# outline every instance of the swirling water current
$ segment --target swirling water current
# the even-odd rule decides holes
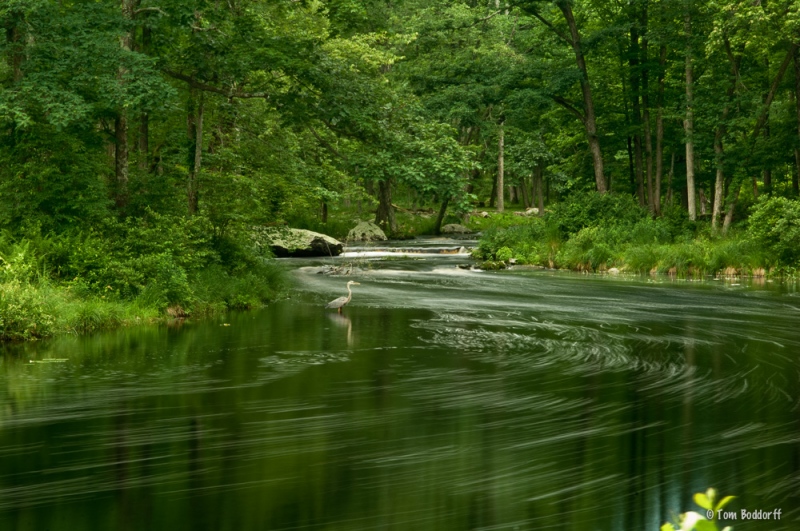
[[[402,245],[385,254],[355,249],[344,257],[326,260],[284,260],[298,289],[294,296],[262,310],[4,347],[0,365],[0,530],[188,529],[197,530],[444,530],[475,529],[656,530],[674,514],[693,509],[692,494],[710,487],[737,496],[729,510],[782,510],[781,520],[730,521],[735,530],[800,530],[800,294],[777,281],[759,286],[733,282],[587,276],[527,270],[484,272],[459,269],[466,257],[403,251]],[[347,280],[360,281],[342,315],[322,308],[327,301],[344,294]],[[347,275],[320,274],[320,266],[346,265]]]

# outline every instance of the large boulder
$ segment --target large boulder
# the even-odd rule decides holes
[[[348,232],[347,241],[383,241],[387,240],[387,237],[381,228],[377,225],[368,221],[361,221],[352,229]]]
[[[337,256],[343,252],[343,244],[337,240],[327,235],[307,230],[284,227],[280,228],[260,228],[255,231],[254,239],[257,246],[269,246],[273,254],[278,257],[304,257],[327,256]]]
[[[458,224],[448,224],[441,227],[441,233],[446,234],[470,234],[473,232],[465,226]]]

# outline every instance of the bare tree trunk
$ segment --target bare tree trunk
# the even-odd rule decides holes
[[[191,99],[196,98],[196,107],[194,119],[189,121],[190,127],[190,140],[190,152],[192,155],[192,162],[187,183],[187,203],[189,215],[193,215],[198,211],[199,196],[199,177],[201,168],[202,156],[204,106],[203,91],[197,93],[193,92]]]
[[[700,212],[701,216],[705,216],[707,213],[707,199],[704,188],[700,187],[698,191],[699,198],[700,202]]]
[[[797,122],[798,144],[800,144],[800,54],[796,48],[793,54],[795,77],[795,87],[794,85],[795,97],[796,114]],[[793,175],[792,185],[795,196],[800,195],[800,145],[794,149],[796,165],[795,172]]]
[[[121,210],[126,206],[128,197],[127,187],[129,174],[128,163],[128,125],[126,111],[122,109],[115,119],[115,165],[116,183],[115,200],[117,208]]]
[[[664,133],[663,114],[664,92],[664,77],[666,58],[666,46],[662,45],[660,48],[659,57],[658,94],[658,108],[656,120],[656,152],[655,157],[656,167],[654,189],[654,200],[655,212],[658,216],[661,212],[661,190],[663,170],[663,139]]]
[[[142,112],[140,116],[138,146],[138,168],[142,171],[147,171],[149,164],[149,116],[147,112]],[[140,50],[144,53],[148,52],[151,42],[151,29],[145,25],[142,29],[142,36]]]
[[[693,74],[691,40],[691,17],[688,11],[685,15],[685,28],[687,35],[687,40],[685,60],[685,67],[686,113],[684,123],[686,142],[685,146],[686,154],[687,207],[690,220],[696,220],[695,185],[694,141],[693,138],[694,127],[693,118]]]
[[[737,203],[741,187],[741,182],[735,185],[734,193],[728,207],[728,210],[724,219],[722,231],[723,235],[727,233],[733,220],[736,204]]]
[[[669,205],[673,204],[673,180],[676,154],[673,150],[671,157],[671,161],[670,170],[668,174],[668,182],[667,201]]]
[[[653,155],[652,138],[650,122],[649,97],[649,93],[648,40],[646,35],[647,29],[647,15],[648,3],[644,2],[642,17],[642,26],[645,34],[642,38],[642,44],[641,48],[642,60],[644,67],[642,71],[642,97],[643,115],[645,154],[645,164],[647,187],[648,206],[651,213],[656,214],[657,210],[655,200],[653,176]]]
[[[518,188],[518,194],[521,199],[523,208],[528,208],[530,207],[527,188],[526,183],[524,178],[520,179],[521,184]]]
[[[14,23],[14,25],[6,29],[6,39],[10,50],[9,57],[9,66],[12,72],[12,79],[15,84],[22,80],[22,71],[21,69],[24,57],[24,48],[22,34],[18,24]]]
[[[543,183],[543,170],[541,166],[537,165],[535,170],[536,172],[537,189],[538,195],[537,207],[539,211],[538,215],[543,217],[544,213],[544,206]]]
[[[138,168],[143,171],[146,171],[148,167],[149,143],[149,117],[147,113],[142,113],[140,117],[140,121],[138,145],[139,158],[138,161]]]
[[[434,233],[438,235],[441,233],[441,228],[446,212],[449,203],[450,197],[449,194],[442,202],[437,217],[434,228]]]
[[[498,160],[497,183],[496,187],[497,193],[497,212],[504,212],[504,132],[503,123],[501,120],[498,133]]]
[[[770,195],[772,190],[772,177],[771,168],[767,167],[763,169],[763,174],[764,192],[768,195]],[[765,114],[764,135],[766,142],[769,142],[770,133],[769,120],[769,108],[766,108]],[[769,83],[769,65],[770,67],[769,57],[766,57],[765,63],[767,74],[767,80]]]
[[[640,206],[644,206],[646,202],[644,187],[643,156],[642,145],[642,113],[640,103],[640,94],[639,47],[639,42],[638,29],[635,21],[635,17],[631,17],[632,21],[630,32],[629,65],[633,119],[635,130],[633,138],[636,186],[636,194]]]
[[[558,0],[557,4],[564,16],[569,28],[571,39],[571,43],[575,56],[577,65],[581,73],[581,84],[584,106],[584,123],[590,150],[593,160],[595,178],[597,191],[604,194],[607,190],[607,183],[604,174],[603,159],[597,132],[596,119],[592,94],[585,60],[581,46],[580,36],[570,2],[566,0]]]
[[[397,225],[393,206],[392,205],[392,198],[391,181],[387,179],[378,181],[378,194],[379,204],[376,213],[376,223],[383,226],[385,231],[387,229],[392,233],[397,233]]]
[[[321,217],[321,221],[323,224],[327,224],[328,220],[328,206],[327,202],[323,201],[321,203],[321,212],[320,210]]]
[[[128,135],[128,122],[127,111],[123,105],[117,109],[117,115],[115,119],[115,171],[116,181],[115,202],[118,210],[124,210],[128,200],[128,185],[129,175],[128,160],[129,156]],[[135,0],[121,0],[121,9],[125,19],[132,21],[134,17]],[[127,30],[120,38],[120,45],[123,50],[131,51],[133,43],[133,37],[132,30]],[[121,85],[125,83],[124,79],[127,69],[120,65],[117,72],[117,80]]]
[[[719,219],[721,215],[724,196],[724,180],[723,157],[723,150],[722,139],[724,126],[721,125],[715,134],[714,145],[716,168],[716,174],[711,227],[714,232],[718,229]]]

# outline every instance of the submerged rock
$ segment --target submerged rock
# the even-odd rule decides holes
[[[254,240],[257,247],[268,246],[276,257],[303,257],[326,256],[337,256],[343,252],[343,244],[337,240],[327,235],[307,230],[282,227],[283,228],[266,228],[260,227],[254,230]]]
[[[493,261],[487,260],[480,265],[480,269],[485,270],[499,270],[507,268],[507,264],[503,261]]]
[[[387,240],[387,237],[382,229],[377,225],[368,221],[361,221],[352,229],[348,232],[347,241],[383,241]]]
[[[441,232],[444,234],[470,234],[473,232],[465,226],[458,224],[448,224],[441,227]]]

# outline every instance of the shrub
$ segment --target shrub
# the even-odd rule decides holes
[[[768,252],[768,254],[775,257],[775,265],[794,266],[800,264],[800,201],[779,197],[766,197],[762,196],[755,205],[748,223],[747,234],[760,246]]]
[[[556,205],[551,213],[546,216],[548,224],[552,224],[564,237],[577,233],[583,228],[597,226],[608,228],[612,226],[618,226],[623,227],[627,230],[639,221],[648,217],[648,212],[637,204],[634,198],[626,194],[599,194],[594,192],[576,193],[568,199]]]
[[[0,340],[7,340],[31,339],[46,336],[50,334],[55,323],[55,319],[41,291],[29,284],[24,284],[15,280],[10,282],[0,283]]]

